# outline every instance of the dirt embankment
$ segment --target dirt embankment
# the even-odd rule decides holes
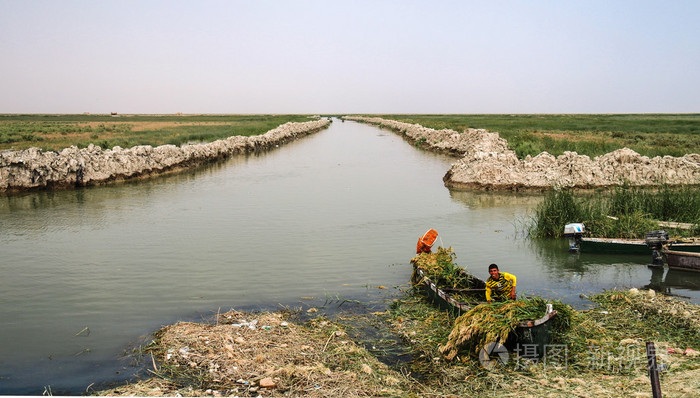
[[[663,184],[678,185],[700,185],[700,154],[688,154],[682,157],[669,156],[648,158],[626,147],[594,158],[574,152],[568,152],[556,157],[544,151],[535,157],[528,156],[524,159],[518,159],[514,151],[508,149],[507,142],[497,134],[483,129],[467,129],[462,134],[450,129],[436,130],[417,125],[378,118],[358,117],[346,117],[346,119],[387,127],[404,135],[415,142],[423,143],[430,149],[460,156],[443,178],[447,187],[495,190],[544,190],[559,187],[590,188],[614,186],[625,183],[635,186],[654,186]]]
[[[234,155],[270,148],[323,129],[330,123],[326,118],[318,120],[300,123],[286,123],[261,135],[248,137],[244,136],[233,136],[225,139],[203,144],[190,144],[181,146],[165,145],[155,147],[144,145],[125,149],[120,147],[104,150],[97,146],[92,145],[82,149],[72,146],[59,152],[44,152],[38,148],[31,148],[20,151],[7,151],[0,153],[0,192],[10,192],[37,189],[66,188],[92,185],[158,174],[195,166]]]

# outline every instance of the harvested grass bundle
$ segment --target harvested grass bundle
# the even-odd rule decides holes
[[[473,349],[475,353],[486,344],[493,341],[504,343],[510,333],[519,322],[516,312],[525,306],[524,302],[516,301],[502,303],[481,304],[456,319],[452,330],[445,345],[439,348],[448,360],[454,359],[462,348]]]
[[[479,361],[460,357],[460,361],[445,361],[437,348],[445,342],[453,323],[449,314],[427,303],[421,296],[414,294],[397,300],[391,309],[392,326],[411,347],[413,354],[410,370],[414,376],[420,375],[420,389],[415,394],[419,396],[488,396],[511,397],[536,396],[540,397],[605,396],[650,396],[647,364],[644,341],[656,341],[658,361],[668,369],[662,373],[662,389],[665,395],[683,397],[695,396],[700,388],[700,361],[695,357],[683,353],[688,347],[700,352],[697,347],[689,343],[685,328],[668,343],[665,339],[670,333],[657,329],[667,327],[659,322],[659,312],[649,311],[648,318],[629,310],[627,301],[616,296],[615,300],[584,311],[577,311],[554,300],[553,305],[558,312],[553,325],[552,343],[558,346],[566,346],[565,358],[557,357],[536,361],[511,357],[508,365],[484,370]],[[688,310],[689,316],[698,319],[698,307],[673,297],[662,297],[681,314]],[[650,298],[648,293],[641,291],[636,298],[628,297],[631,301],[660,302],[660,295]],[[563,327],[571,324],[571,329],[563,333],[556,334],[557,322]],[[629,296],[626,292],[615,291],[605,296],[620,295]],[[665,353],[673,347],[676,353]],[[642,322],[658,330],[641,325]],[[637,344],[629,343],[633,338]],[[598,302],[597,295],[592,300]]]
[[[493,342],[505,343],[509,335],[521,323],[541,318],[546,314],[546,300],[536,297],[524,300],[480,304],[456,319],[452,330],[445,345],[439,349],[449,361],[454,359],[460,350],[465,349],[477,352],[488,343]],[[573,311],[569,306],[557,302],[553,305],[557,312],[557,316],[553,324],[553,335],[560,335],[570,328]]]

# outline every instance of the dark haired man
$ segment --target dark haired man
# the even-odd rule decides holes
[[[490,276],[486,282],[486,299],[489,303],[493,299],[497,301],[516,300],[516,279],[515,275],[504,272],[500,272],[498,266],[492,263],[489,267],[489,272]]]

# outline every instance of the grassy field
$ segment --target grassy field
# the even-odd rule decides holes
[[[625,114],[525,115],[385,115],[373,115],[438,129],[449,128],[460,132],[467,128],[484,128],[499,134],[520,157],[534,156],[545,150],[555,156],[567,151],[574,151],[594,157],[626,146],[646,156],[681,155],[700,152],[700,114]],[[189,142],[208,142],[234,135],[254,135],[263,133],[288,121],[308,121],[309,115],[120,115],[116,117],[108,115],[27,115],[0,115],[0,150],[38,147],[47,150],[58,150],[71,145],[85,147],[91,143],[107,149],[117,145],[124,147],[145,144],[151,145],[172,144],[178,145]]]
[[[548,115],[544,114],[488,115],[408,115],[384,114],[382,115],[368,115],[410,123],[417,123],[433,129],[451,129],[461,132],[467,128],[480,128],[499,133],[501,137],[508,141],[510,149],[514,150],[521,159],[528,155],[534,156],[545,150],[557,157],[565,151],[573,151],[593,157],[625,147],[630,148],[643,155],[651,157],[668,155],[677,156],[700,152],[700,114],[564,114]]]
[[[248,136],[262,134],[286,122],[302,122],[311,120],[308,115],[120,115],[116,117],[108,115],[0,115],[0,150],[10,149],[15,150],[38,147],[44,150],[59,150],[72,145],[83,147],[93,144],[100,146],[105,149],[120,146],[126,148],[137,145],[156,145],[171,144],[178,145],[190,142],[209,142],[235,135]]]

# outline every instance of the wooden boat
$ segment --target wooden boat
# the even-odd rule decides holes
[[[664,248],[675,250],[695,252],[700,252],[700,237],[669,240],[669,236],[667,232],[663,230],[655,230],[647,233],[644,239],[611,238],[597,237],[585,237],[586,230],[584,224],[580,223],[570,223],[565,225],[564,230],[564,237],[569,238],[569,251],[573,252],[594,253],[621,254],[638,254],[642,255],[653,254],[656,259],[659,253],[651,253],[657,252]]]
[[[412,278],[412,282],[416,285],[422,287],[427,296],[433,303],[457,316],[467,312],[476,305],[484,302],[485,298],[485,282],[467,273],[462,269],[459,270],[469,282],[471,288],[459,289],[455,289],[441,288],[434,282],[427,277],[425,270],[420,267],[414,262],[414,272]]]
[[[415,257],[412,261],[414,269],[412,277],[412,282],[423,290],[431,301],[439,307],[448,311],[456,317],[467,312],[477,305],[484,303],[486,286],[484,281],[467,273],[462,267],[458,270],[468,282],[469,288],[459,289],[452,289],[440,287],[426,275],[426,271],[416,264]],[[509,351],[521,350],[525,357],[541,357],[545,352],[546,347],[551,340],[552,326],[551,320],[556,316],[557,311],[552,309],[551,304],[547,304],[547,310],[544,316],[538,319],[521,322],[509,336],[505,344]],[[527,346],[528,350],[522,348]]]
[[[597,253],[620,254],[651,254],[652,250],[648,245],[645,239],[604,238],[581,237],[579,243],[581,253]],[[694,252],[700,252],[700,239],[696,238],[690,238],[688,239],[679,239],[674,241],[670,241],[665,245],[674,250]]]
[[[673,250],[663,250],[662,252],[665,256],[669,268],[681,269],[686,270],[700,271],[700,253],[696,252],[692,252]]]
[[[650,254],[651,250],[647,245],[644,239],[603,238],[581,237],[579,243],[580,251],[583,253],[598,253],[621,254]]]
[[[674,241],[669,242],[668,248],[675,251],[691,252],[696,253],[700,253],[700,238],[696,237],[692,238],[681,238]]]

